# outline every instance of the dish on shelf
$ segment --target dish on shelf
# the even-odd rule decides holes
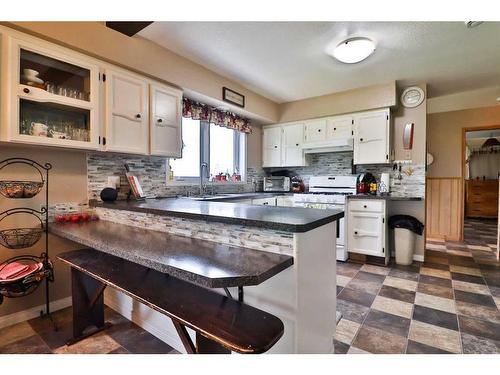
[[[10,249],[16,249],[27,248],[32,246],[39,241],[41,237],[43,232],[43,228],[16,228],[12,229],[8,229],[0,231],[0,244]]]
[[[0,265],[0,284],[12,283],[20,280],[42,269],[44,264],[40,262],[28,264],[17,262],[14,262],[3,265]]]
[[[45,182],[29,181],[0,181],[0,192],[4,197],[9,198],[31,198],[38,194],[43,187]]]
[[[22,79],[26,81],[28,85],[35,83],[36,84],[43,84],[44,82],[43,80],[35,76],[31,75],[25,75],[21,77],[23,78]]]
[[[3,301],[3,296],[13,298],[25,296],[34,292],[45,278],[53,282],[53,267],[50,261],[44,263],[41,257],[26,255],[9,259],[0,265],[0,272],[8,267],[19,268],[26,266],[25,270],[22,274],[18,274],[6,280],[0,280],[0,305]]]

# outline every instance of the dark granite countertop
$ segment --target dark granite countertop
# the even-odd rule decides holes
[[[51,233],[83,245],[142,265],[187,281],[211,288],[257,285],[287,268],[293,264],[293,257],[262,251],[214,243],[207,241],[185,237],[104,221],[74,224],[70,223],[62,224],[51,224],[49,228]]]
[[[344,216],[344,210],[317,210],[305,208],[266,206],[243,204],[239,203],[200,201],[184,198],[165,198],[161,199],[148,199],[144,201],[117,201],[112,203],[91,201],[91,206],[131,211],[199,220],[218,222],[264,228],[274,230],[297,233],[303,233],[337,220]]]
[[[350,199],[381,199],[391,201],[422,201],[423,199],[424,198],[418,197],[407,197],[403,196],[383,195],[373,195],[361,194],[357,194],[355,195],[348,195],[347,198]]]
[[[293,196],[293,192],[252,192],[248,193],[232,193],[217,195],[212,196],[214,197],[207,197],[202,200],[206,201],[212,201],[229,202],[235,200],[251,199],[268,198],[282,196]]]

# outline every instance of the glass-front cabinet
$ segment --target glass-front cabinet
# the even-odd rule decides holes
[[[88,58],[59,47],[49,49],[10,37],[9,46],[8,77],[11,81],[12,88],[10,125],[8,137],[10,141],[37,144],[43,144],[74,148],[95,149],[99,148],[99,129],[98,125],[99,93],[99,67]]]

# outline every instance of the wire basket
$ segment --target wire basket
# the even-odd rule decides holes
[[[4,197],[9,198],[31,198],[35,196],[40,192],[44,185],[44,182],[30,181],[0,181],[0,192]]]
[[[31,256],[28,255],[11,258],[0,265],[0,270],[8,264],[14,262],[23,262],[24,264],[35,263],[41,263],[43,264],[42,268],[28,275],[21,279],[12,282],[6,281],[0,281],[0,305],[4,297],[15,298],[25,296],[34,292],[45,278],[50,281],[54,281],[54,275],[52,263],[50,261],[45,261],[43,253],[41,257]]]
[[[0,231],[0,244],[10,249],[18,249],[30,247],[39,241],[41,237],[43,232],[43,228],[15,228],[13,229],[8,229]]]

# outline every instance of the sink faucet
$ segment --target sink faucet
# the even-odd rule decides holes
[[[205,192],[204,179],[203,180],[204,174],[204,170],[206,170],[206,175],[208,179],[208,173],[209,173],[208,169],[208,165],[206,162],[202,162],[200,165],[200,196],[203,196]]]

